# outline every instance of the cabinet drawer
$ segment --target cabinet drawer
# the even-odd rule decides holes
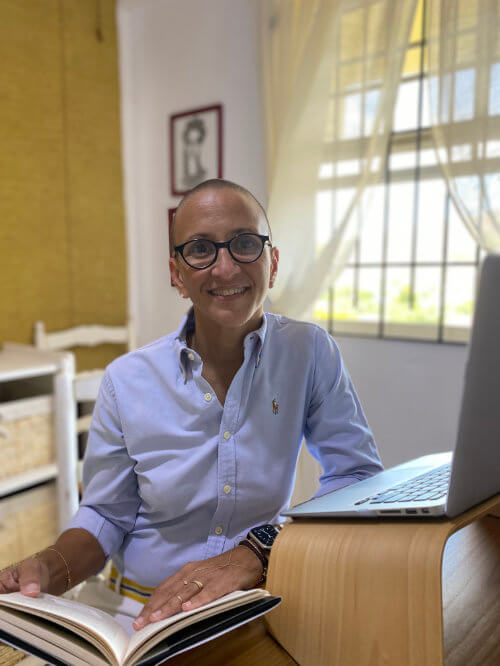
[[[48,464],[56,460],[55,445],[53,433],[53,400],[50,395],[0,403],[0,479],[22,473],[30,469]]]
[[[0,500],[0,568],[3,568],[24,558],[40,550],[54,542],[58,535],[58,519],[56,485],[54,481],[34,489],[18,493],[10,497]]]

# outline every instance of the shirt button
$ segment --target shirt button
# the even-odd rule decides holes
[[[209,392],[208,392],[204,394],[204,398],[206,402],[210,402],[212,398],[212,394]]]
[[[223,492],[226,494],[230,493],[231,489],[231,486],[227,484],[223,486]]]
[[[226,440],[230,439],[231,435],[232,434],[228,431],[225,431],[223,435],[224,439]]]
[[[189,352],[191,353],[188,353],[188,359],[192,361],[194,361],[195,358],[193,353]]]
[[[223,528],[220,526],[218,526],[215,528],[215,532],[217,535],[221,535],[223,531]]]

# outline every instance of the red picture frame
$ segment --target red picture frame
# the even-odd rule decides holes
[[[173,222],[174,215],[177,209],[177,207],[171,207],[169,208],[168,209],[168,229],[169,251],[169,256],[173,256],[173,247],[171,247],[171,230]]]
[[[212,105],[189,110],[169,115],[169,153],[170,175],[170,191],[173,196],[182,196],[199,183],[211,178],[223,178],[223,108],[221,104]]]
[[[169,256],[172,257],[174,252],[173,248],[171,244],[171,232],[173,221],[174,215],[178,207],[169,207],[168,210],[168,234],[169,252]],[[175,286],[171,278],[170,282],[171,286]]]

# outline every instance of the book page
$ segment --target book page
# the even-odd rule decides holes
[[[212,616],[228,608],[232,608],[270,595],[265,590],[257,588],[252,590],[232,592],[198,609],[179,613],[162,621],[150,624],[130,636],[107,612],[76,601],[43,593],[35,598],[25,596],[18,592],[0,595],[0,606],[16,609],[27,614],[25,622],[29,624],[37,616],[42,619],[47,618],[86,640],[109,658],[110,664],[114,661],[118,664],[137,659],[139,655],[145,652],[182,627],[189,625],[192,621]]]
[[[107,584],[102,580],[93,577],[88,579],[78,592],[78,596],[72,597],[78,602],[101,610],[108,614],[123,627],[129,638],[136,632],[133,626],[134,620],[144,608],[143,604],[128,597],[118,594],[109,588]]]
[[[122,663],[126,652],[129,640],[126,632],[110,615],[105,612],[66,598],[43,593],[34,598],[23,595],[19,592],[0,595],[0,605],[15,608],[28,613],[42,617],[49,617],[63,626],[72,628],[79,635],[90,640],[95,645],[108,646],[115,658],[117,663]]]
[[[34,615],[27,616],[24,612],[9,608],[0,608],[0,629],[51,655],[64,661],[68,661],[74,666],[105,666],[109,664],[109,660],[104,657],[99,650],[77,635],[72,631],[55,624],[51,621]],[[2,640],[6,639],[2,635]]]

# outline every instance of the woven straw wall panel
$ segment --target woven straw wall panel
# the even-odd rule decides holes
[[[58,535],[58,521],[56,483],[52,482],[41,487],[19,493],[12,497],[0,500],[0,569],[8,566],[54,543]]]
[[[14,401],[7,403],[0,403],[0,479],[9,477],[56,461],[55,441],[53,429],[53,411],[52,400],[48,397]],[[30,413],[30,405],[37,407]],[[16,407],[20,414],[10,413],[16,411]]]
[[[32,342],[33,323],[38,319],[44,320],[48,331],[84,324],[122,325],[126,320],[126,261],[121,159],[117,50],[114,0],[1,0],[0,5],[0,88],[2,92],[0,103],[0,178],[2,193],[0,200],[0,264],[3,270],[0,285],[0,341]],[[125,349],[111,345],[77,351],[78,369],[101,367]]]

